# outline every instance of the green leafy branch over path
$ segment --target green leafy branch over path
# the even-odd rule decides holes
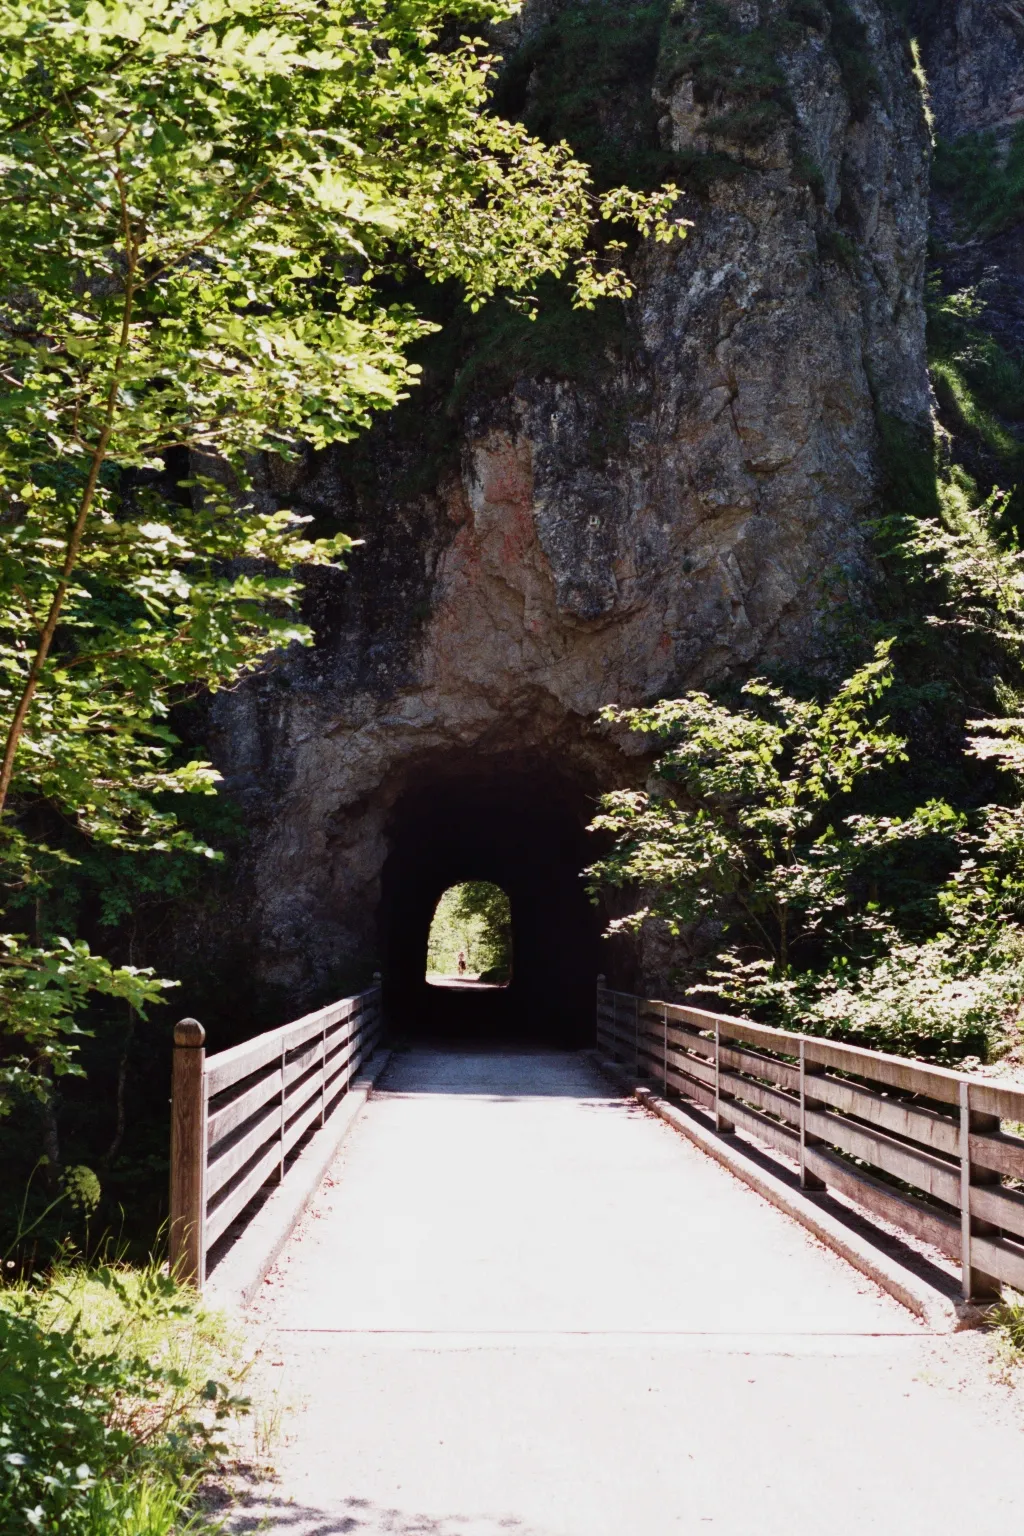
[[[180,762],[167,710],[192,691],[227,686],[274,650],[312,641],[299,616],[300,567],[342,561],[351,539],[308,540],[300,519],[246,504],[253,455],[291,455],[352,437],[415,382],[406,348],[432,326],[383,292],[411,270],[433,281],[459,280],[471,307],[504,292],[528,308],[538,280],[571,272],[578,305],[630,292],[614,239],[593,247],[595,225],[628,222],[662,240],[684,233],[673,186],[643,196],[621,187],[598,196],[567,145],[546,146],[487,110],[494,60],[466,30],[511,14],[502,0],[288,0],[0,0],[0,694],[6,719],[0,774],[0,856],[10,905],[35,906],[34,937],[9,937],[0,956],[0,1085],[32,1087],[45,1099],[52,1074],[74,1070],[72,1016],[89,990],[122,996],[140,1010],[166,986],[147,972],[110,965],[46,926],[42,897],[69,858],[67,830],[118,850],[213,854],[168,809],[170,795],[213,792],[217,776],[207,762]]]

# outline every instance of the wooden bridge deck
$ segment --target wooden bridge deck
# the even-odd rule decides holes
[[[978,1354],[980,1339],[933,1339],[902,1308],[665,1126],[614,1095],[581,1058],[564,1054],[413,1052],[397,1056],[254,1310],[253,1332],[265,1342],[256,1389],[287,1404],[274,1482],[229,1521],[229,1530],[370,1536],[657,1536],[704,1531],[748,1536],[1009,1531],[1024,1513],[1024,1441],[995,1387],[952,1388]]]

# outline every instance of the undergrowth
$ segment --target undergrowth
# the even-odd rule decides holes
[[[1024,366],[1019,359],[1010,355],[983,326],[984,305],[974,288],[943,295],[934,279],[928,293],[928,335],[929,359],[936,385],[945,402],[951,404],[963,425],[978,436],[992,450],[1006,460],[1020,459],[1024,446],[1006,423],[1024,421]]]
[[[1016,1385],[1024,1368],[1024,1295],[1005,1290],[1003,1298],[988,1314],[988,1323],[993,1332],[996,1346],[995,1361],[997,1379],[1009,1386]]]
[[[219,1436],[225,1420],[248,1406],[237,1390],[242,1374],[236,1348],[222,1320],[152,1263],[135,1269],[115,1263],[91,1266],[64,1262],[42,1277],[0,1288],[0,1528],[6,1536],[47,1532],[60,1536],[171,1536],[215,1530],[193,1506],[197,1482],[223,1451]]]

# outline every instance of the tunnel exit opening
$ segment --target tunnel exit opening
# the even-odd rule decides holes
[[[395,804],[387,827],[388,851],[382,878],[383,997],[392,1035],[398,1039],[549,1046],[575,1049],[594,1043],[594,980],[600,967],[598,914],[586,895],[581,873],[596,852],[585,830],[593,811],[593,796],[550,765],[513,758],[450,761],[421,770]],[[498,982],[458,985],[458,948],[454,955],[455,978],[431,969],[432,931],[439,906],[449,890],[467,885],[495,887],[507,903],[510,954],[507,975]]]
[[[491,988],[508,986],[511,982],[513,963],[513,937],[510,902],[507,893],[499,886],[489,881],[466,881],[450,887],[442,894],[435,908],[428,937],[426,981],[432,986]]]

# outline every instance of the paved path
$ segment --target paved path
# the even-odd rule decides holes
[[[985,1402],[928,1380],[930,1338],[908,1313],[661,1122],[616,1097],[580,1058],[568,1054],[414,1052],[398,1056],[350,1137],[312,1214],[292,1241],[254,1314],[253,1332],[266,1342],[260,1376],[293,1405],[275,1458],[280,1479],[230,1522],[229,1530],[370,1536],[649,1536],[708,1531],[730,1536],[926,1536],[1019,1531],[1024,1513],[1024,1440],[1011,1422],[994,1422]]]

